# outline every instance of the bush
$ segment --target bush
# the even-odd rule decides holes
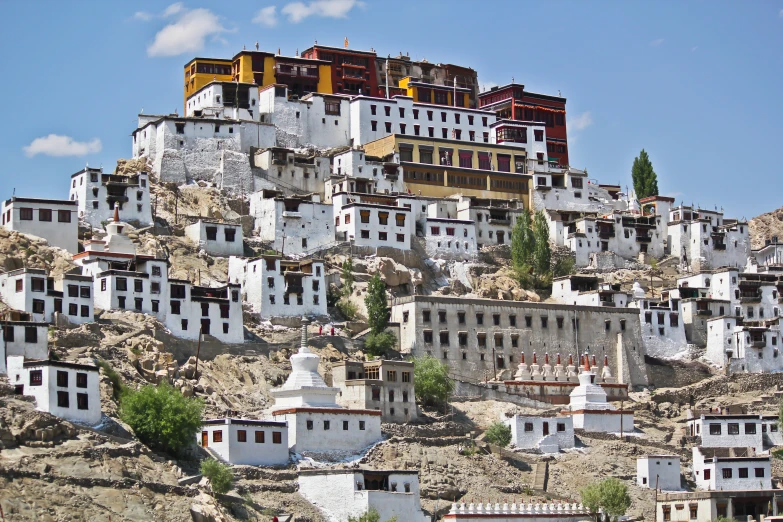
[[[594,516],[598,521],[598,513],[600,509],[613,521],[625,513],[631,504],[631,499],[629,495],[627,486],[615,478],[609,478],[597,483],[597,482],[590,483],[584,488],[580,492],[582,503]]]
[[[370,509],[359,517],[349,517],[347,522],[382,522],[379,513],[375,508],[368,508]],[[398,520],[396,516],[383,522],[395,522]]]
[[[126,391],[126,387],[122,383],[120,375],[115,371],[107,361],[103,360],[98,360],[96,363],[98,367],[102,369],[112,384],[113,396],[115,400],[119,400],[124,392]]]
[[[121,395],[120,406],[120,418],[132,428],[139,439],[147,445],[159,447],[165,451],[177,453],[194,442],[194,436],[202,426],[203,402],[199,399],[185,397],[167,382],[158,386],[147,385],[136,391],[127,391]]]
[[[352,320],[356,318],[357,312],[357,307],[352,303],[345,298],[341,298],[336,304],[336,307],[340,312],[347,320]]]
[[[414,358],[414,379],[416,399],[423,404],[437,406],[444,404],[454,389],[454,383],[448,374],[448,366],[429,355]]]
[[[382,356],[395,347],[397,340],[394,334],[387,331],[376,334],[371,332],[366,336],[364,344],[364,351],[368,354],[374,356]]]
[[[386,330],[388,323],[388,304],[386,294],[386,285],[381,279],[378,272],[368,281],[367,293],[365,299],[369,326],[374,334],[380,334]]]
[[[234,478],[230,466],[221,463],[214,459],[208,459],[201,462],[200,473],[209,480],[213,491],[219,494],[224,494],[231,490]]]
[[[511,441],[512,434],[511,433],[511,427],[499,421],[492,424],[485,432],[485,440],[490,443],[502,447],[506,447]]]

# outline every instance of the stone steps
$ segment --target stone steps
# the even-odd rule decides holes
[[[548,462],[538,462],[535,466],[533,485],[533,489],[537,491],[546,491],[548,479]]]

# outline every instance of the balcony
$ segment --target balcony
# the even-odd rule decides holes
[[[762,349],[766,347],[766,342],[763,340],[753,340],[755,341],[751,341],[750,345],[753,349],[754,348]]]
[[[111,186],[121,186],[119,187],[138,186],[139,184],[139,175],[127,176],[107,174],[102,174],[101,179],[102,183]]]
[[[636,242],[641,243],[650,243],[652,238],[651,236],[647,235],[636,235]]]
[[[300,286],[292,284],[288,284],[285,289],[285,293],[292,294],[302,294],[303,292],[303,286]]]
[[[124,195],[120,195],[108,194],[106,197],[106,201],[112,204],[112,207],[115,202],[123,203],[126,203],[130,201],[128,197]]]
[[[507,226],[511,224],[510,219],[496,218],[492,217],[488,219],[488,223],[490,224],[497,225],[505,225]]]
[[[613,301],[609,301],[601,300],[600,302],[600,306],[605,307],[616,307],[616,303]]]
[[[285,218],[301,218],[302,216],[301,212],[295,211],[283,211],[282,216]]]
[[[602,229],[598,231],[598,237],[601,239],[608,239],[614,237],[615,237],[615,233],[613,229]]]
[[[713,314],[712,310],[706,309],[708,310],[697,310],[696,313],[697,316],[712,316]]]

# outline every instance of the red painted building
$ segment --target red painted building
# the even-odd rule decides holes
[[[302,57],[332,62],[332,87],[334,93],[353,95],[363,94],[370,96],[381,96],[376,71],[376,53],[372,51],[359,51],[342,48],[316,45],[303,51]]]
[[[550,161],[556,159],[559,165],[569,166],[566,123],[566,99],[562,97],[552,96],[528,92],[524,90],[524,85],[512,83],[501,87],[494,87],[490,90],[479,94],[479,108],[495,111],[499,119],[542,122],[546,124],[546,136],[548,157]]]

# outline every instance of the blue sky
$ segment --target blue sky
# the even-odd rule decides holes
[[[69,176],[87,164],[113,169],[117,158],[129,157],[137,112],[162,113],[182,108],[182,66],[194,56],[232,57],[244,44],[289,55],[314,43],[340,46],[347,35],[353,49],[375,48],[382,55],[408,51],[412,58],[470,66],[477,70],[481,85],[507,84],[513,77],[532,91],[567,96],[571,163],[603,182],[630,185],[630,164],[642,147],[648,151],[658,174],[661,193],[708,208],[724,207],[728,216],[749,218],[782,206],[780,165],[775,156],[783,130],[782,75],[783,47],[783,2],[597,2],[413,1],[339,0],[196,2],[10,1],[0,3],[2,19],[0,69],[4,72],[0,90],[6,123],[0,127],[2,194],[66,198]]]

